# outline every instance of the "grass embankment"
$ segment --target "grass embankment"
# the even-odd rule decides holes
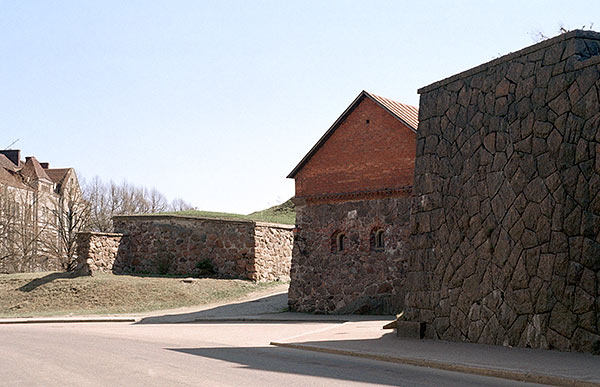
[[[262,290],[281,283],[255,283],[248,281],[205,278],[184,282],[182,278],[155,277],[103,274],[76,277],[69,273],[29,273],[25,274],[0,274],[0,317],[20,317],[134,313],[206,304],[237,299],[255,291]]]
[[[228,219],[234,219],[249,220],[273,223],[290,224],[295,224],[295,207],[291,199],[281,204],[261,211],[254,212],[247,215],[207,211],[193,210],[174,212],[166,212],[162,214],[172,214],[189,216]]]

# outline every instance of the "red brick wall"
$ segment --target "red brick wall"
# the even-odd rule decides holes
[[[416,139],[415,133],[384,109],[368,98],[364,98],[355,109],[339,126],[330,137],[296,175],[295,180],[297,197],[325,194],[397,188],[412,185],[413,180]]]

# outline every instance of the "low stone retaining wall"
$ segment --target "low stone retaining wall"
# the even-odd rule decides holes
[[[265,223],[255,223],[255,247],[254,270],[252,278],[257,281],[276,281],[274,280],[286,281],[290,281],[290,272],[293,241],[293,226]]]
[[[77,248],[78,264],[76,269],[79,273],[92,275],[99,272],[109,273],[113,271],[113,266],[118,254],[121,243],[123,238],[123,234],[115,233],[85,232],[78,233],[76,242]]]
[[[113,223],[117,234],[86,233],[80,235],[78,255],[80,270],[87,273],[110,271],[117,273],[173,274],[194,276],[206,274],[213,270],[215,274],[226,277],[251,279],[257,281],[288,281],[291,262],[291,255],[293,239],[293,226],[241,220],[228,220],[167,215],[114,216]]]

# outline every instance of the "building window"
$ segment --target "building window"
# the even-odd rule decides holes
[[[332,235],[331,242],[331,251],[334,252],[341,252],[345,250],[346,246],[346,236],[344,233],[340,232],[336,232]]]
[[[371,249],[376,250],[383,250],[385,246],[384,230],[379,228],[374,228],[371,233],[370,240]]]

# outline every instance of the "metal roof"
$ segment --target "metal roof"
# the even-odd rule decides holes
[[[389,99],[366,92],[370,96],[386,108],[398,118],[414,130],[416,130],[418,126],[418,108],[413,106],[394,101]]]
[[[363,90],[350,105],[319,140],[304,157],[296,167],[290,173],[286,178],[294,178],[298,172],[309,160],[327,140],[348,115],[353,111],[364,98],[369,98],[392,115],[399,120],[412,131],[416,132],[418,125],[418,108],[413,106],[404,104],[382,97],[373,94]]]

